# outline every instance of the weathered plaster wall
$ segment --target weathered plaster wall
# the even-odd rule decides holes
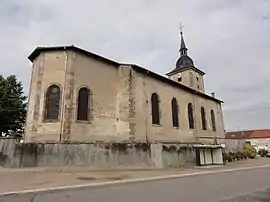
[[[162,142],[196,142],[199,137],[206,137],[210,138],[217,137],[224,137],[224,127],[222,113],[220,104],[210,100],[205,99],[199,96],[173,86],[140,73],[136,73],[136,140],[143,141],[147,139],[151,142],[161,141]],[[152,93],[156,93],[159,95],[160,117],[160,125],[152,125],[151,98]],[[177,99],[179,107],[179,128],[173,127],[172,122],[171,101],[174,97]],[[189,129],[187,106],[189,102],[193,104],[193,108],[195,124],[195,129]],[[205,107],[207,130],[202,130],[201,111],[201,107]],[[216,122],[216,131],[213,131],[212,128],[210,112],[213,108]]]
[[[185,85],[192,88],[204,93],[205,92],[204,81],[203,75],[202,75],[198,73],[192,69],[189,69],[182,71],[178,73],[174,74],[168,77],[171,79],[177,82]],[[180,74],[182,79],[181,81],[178,81],[178,74]],[[198,80],[197,78],[198,76]]]
[[[61,52],[55,51],[53,52],[46,52],[37,57],[33,63],[32,78],[30,87],[28,112],[25,137],[26,142],[71,142],[112,141],[125,141],[134,139],[135,133],[135,127],[134,118],[135,114],[134,101],[134,77],[130,67],[124,65],[119,67],[92,58],[73,51]],[[47,88],[52,84],[60,85],[61,93],[59,120],[51,122],[47,122],[43,120],[44,112],[44,98]],[[77,116],[78,92],[81,87],[85,87],[89,88],[91,92],[89,109],[90,117],[88,121],[76,121]]]
[[[239,152],[237,151],[243,152],[244,150],[245,145],[246,141],[245,139],[225,139],[225,146],[226,144],[225,151],[228,152]]]
[[[222,113],[220,104],[191,93],[133,70],[131,66],[127,65],[117,65],[95,59],[73,51],[54,51],[40,54],[33,63],[33,67],[29,98],[29,103],[25,137],[26,142],[85,142],[101,141],[108,142],[113,141],[124,142],[128,141],[153,142],[197,142],[199,137],[224,137],[224,127]],[[45,91],[52,84],[60,85],[61,93],[59,120],[52,122],[47,122],[43,120]],[[77,121],[77,102],[78,92],[81,87],[87,87],[91,90],[90,105],[89,107],[90,117],[89,121]],[[151,120],[151,94],[155,92],[159,95],[161,124],[159,125],[152,125]],[[177,99],[179,107],[179,128],[172,127],[171,101],[174,96]],[[194,112],[195,128],[190,130],[188,124],[187,107],[188,103],[192,103]],[[202,130],[201,117],[201,106],[205,107],[207,126],[207,130]],[[215,113],[217,132],[212,131],[210,112],[212,108]]]
[[[110,141],[111,140],[118,139],[119,136],[124,136],[127,129],[123,130],[123,134],[117,134],[117,103],[118,83],[119,79],[118,72],[118,68],[109,64],[90,58],[78,53],[76,53],[74,64],[74,83],[73,96],[73,108],[71,126],[71,141],[83,141],[102,140],[106,139]],[[78,92],[81,87],[86,87],[91,90],[90,105],[89,107],[90,117],[89,121],[76,121],[77,113],[77,101]],[[123,120],[121,116],[121,120],[128,125],[127,120]]]
[[[88,166],[95,169],[132,168],[155,168],[174,167],[186,165],[195,165],[195,153],[193,149],[180,145],[151,144],[143,143],[107,143],[109,144],[101,143],[77,144],[62,144],[58,143],[52,144],[30,143],[25,143],[23,144],[17,143],[12,139],[0,139],[0,166],[7,167],[36,167],[59,166]]]
[[[71,109],[69,108],[70,104],[63,98],[68,97],[66,93],[70,88],[69,84],[69,80],[71,69],[72,62],[73,52],[69,51],[55,51],[53,52],[46,52],[39,55],[33,63],[32,72],[32,76],[30,86],[28,111],[25,135],[26,133],[26,141],[40,141],[55,142],[59,142],[63,133],[63,128],[64,120],[67,120],[67,113],[63,112],[66,106],[66,112]],[[48,87],[53,84],[55,84],[59,86],[61,90],[60,108],[59,115],[59,119],[55,121],[51,122],[43,121],[44,114],[45,94]],[[67,86],[67,91],[65,91],[65,86]]]

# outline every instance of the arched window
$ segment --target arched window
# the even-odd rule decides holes
[[[178,104],[176,98],[173,98],[171,102],[172,117],[173,127],[179,127],[178,111]]]
[[[77,120],[80,120],[85,121],[89,120],[89,110],[90,90],[88,88],[84,87],[80,89],[78,94],[78,98],[77,115]]]
[[[188,106],[188,113],[189,127],[190,129],[194,129],[194,121],[193,108],[191,103],[189,103]]]
[[[155,93],[153,93],[151,97],[151,101],[152,113],[152,124],[160,124],[159,106],[159,99],[157,94]]]
[[[201,114],[202,128],[203,130],[207,130],[207,126],[206,122],[205,111],[204,107],[201,107]]]
[[[47,120],[58,120],[59,116],[59,112],[60,102],[61,91],[58,85],[52,85],[47,89],[45,97],[45,108],[44,119]]]
[[[211,110],[211,115],[212,129],[214,131],[216,131],[216,126],[215,119],[215,115],[213,110]]]

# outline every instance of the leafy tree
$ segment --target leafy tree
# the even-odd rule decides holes
[[[19,133],[23,131],[23,127],[25,122],[26,112],[27,112],[26,107],[27,105],[26,100],[26,96],[23,95],[23,90],[22,83],[18,81],[15,75],[11,75],[6,78],[0,75],[0,135],[5,134],[7,135],[11,133]]]

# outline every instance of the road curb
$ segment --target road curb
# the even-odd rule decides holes
[[[262,165],[260,166],[255,166],[238,168],[228,169],[206,171],[204,171],[189,173],[178,174],[162,176],[143,178],[132,179],[124,180],[118,180],[114,181],[102,182],[83,184],[77,185],[64,186],[45,188],[29,190],[25,190],[9,192],[0,193],[0,197],[5,196],[13,195],[26,194],[38,194],[48,192],[67,190],[77,189],[84,188],[97,187],[113,185],[131,183],[141,182],[154,181],[169,179],[174,179],[184,177],[188,177],[201,175],[214,174],[230,172],[248,170],[263,168],[269,168],[270,166],[270,165]]]

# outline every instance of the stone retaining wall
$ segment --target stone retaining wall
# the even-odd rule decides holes
[[[127,168],[155,168],[174,167],[186,165],[195,165],[196,162],[195,157],[195,152],[194,148],[178,144],[158,144],[136,143],[68,143],[64,144],[56,143],[51,144],[39,143],[19,143],[14,139],[0,139],[0,166],[5,167],[39,167],[62,166],[89,166],[93,168],[100,169]]]
[[[246,141],[245,139],[226,139],[226,147],[225,151],[228,153],[229,152],[244,152],[244,149]]]

